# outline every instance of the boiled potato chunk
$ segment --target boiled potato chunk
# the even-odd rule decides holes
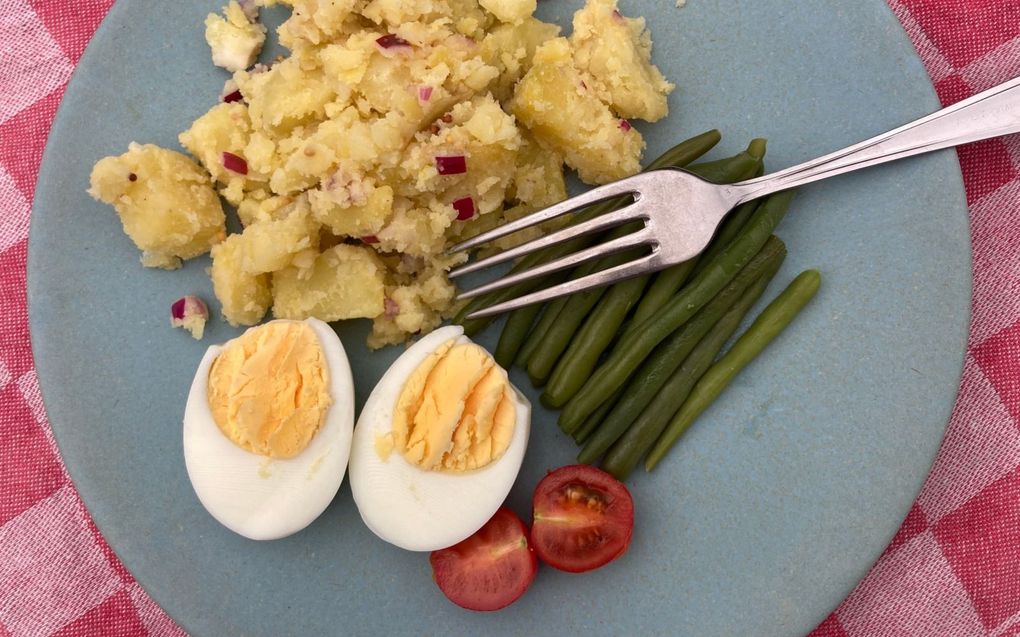
[[[384,313],[384,265],[371,249],[363,247],[340,244],[320,254],[308,268],[288,267],[273,274],[273,314],[278,318],[301,320],[310,316],[326,321],[334,321],[355,318],[372,318]]]
[[[251,274],[243,268],[243,248],[244,242],[241,235],[233,234],[212,250],[212,265],[210,273],[216,298],[220,302],[222,315],[227,322],[234,326],[246,326],[256,324],[263,318],[272,302],[269,274]]]
[[[182,154],[156,146],[132,143],[127,153],[102,159],[93,168],[89,193],[96,199],[113,206],[120,217],[125,232],[143,253],[142,262],[145,266],[172,269],[179,267],[182,259],[189,259],[206,253],[226,236],[225,216],[209,175],[195,162]]]
[[[519,83],[511,103],[512,112],[535,136],[539,142],[562,154],[567,164],[578,171],[580,177],[584,182],[602,184],[635,174],[640,168],[639,159],[645,143],[638,131],[620,121],[587,84],[583,76],[574,65],[571,47],[565,38],[556,38],[540,46],[535,53],[533,66]]]
[[[617,115],[626,118],[638,118],[653,122],[668,115],[667,95],[675,88],[651,62],[651,39],[643,18],[625,18],[618,12],[616,0],[588,0],[586,6],[575,14],[573,21],[574,30],[570,38],[574,51],[574,60],[578,68],[592,75],[606,94],[608,102]]]
[[[331,83],[327,82],[320,68],[306,68],[301,64],[308,60],[291,56],[274,65],[270,69],[256,73],[240,72],[234,75],[242,93],[248,100],[250,117],[254,126],[277,133],[287,133],[295,127],[324,117],[326,104],[333,100],[336,95]]]
[[[312,190],[309,195],[313,214],[316,220],[328,227],[332,234],[357,238],[375,234],[381,230],[392,214],[394,197],[392,187],[385,185],[376,188],[364,183],[351,182],[345,187],[334,182],[334,187],[327,190]]]
[[[248,110],[242,103],[224,103],[216,106],[193,122],[192,127],[179,135],[179,141],[192,156],[196,157],[217,182],[223,185],[223,191],[232,205],[237,205],[244,191],[257,181],[265,181],[265,177],[259,175],[248,162],[249,173],[245,175],[227,169],[224,164],[224,153],[228,152],[242,158],[246,158],[246,151],[251,133],[251,125],[248,115]]]
[[[313,217],[306,197],[302,197],[293,204],[278,212],[274,218],[259,219],[244,229],[239,241],[239,251],[241,267],[246,273],[257,274],[274,272],[289,266],[296,256],[308,250],[315,250],[318,246],[320,225]]]
[[[498,101],[503,102],[511,97],[515,85],[530,68],[535,51],[541,44],[560,35],[560,26],[542,22],[532,17],[515,24],[506,24],[500,25],[488,33],[482,43],[481,54],[487,64],[496,67],[500,73],[490,89]]]
[[[210,47],[214,64],[232,72],[248,68],[254,63],[264,43],[266,35],[266,27],[254,20],[250,20],[236,0],[231,0],[224,10],[224,15],[209,14],[205,22],[206,29],[205,34],[206,40]]]

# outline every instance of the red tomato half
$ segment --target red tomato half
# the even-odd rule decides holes
[[[493,611],[505,607],[518,599],[530,587],[537,571],[537,558],[528,543],[527,528],[514,512],[504,507],[500,509],[481,529],[465,540],[451,547],[432,552],[430,558],[434,580],[449,600],[466,609],[480,611]]]
[[[534,519],[530,535],[533,548],[542,561],[557,569],[570,572],[584,572],[601,566],[617,558],[627,550],[632,536],[634,514],[632,497],[624,485],[607,472],[588,465],[571,465],[552,471],[537,485],[533,497]]]

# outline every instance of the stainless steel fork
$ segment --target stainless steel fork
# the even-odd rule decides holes
[[[839,151],[772,174],[731,185],[714,185],[678,168],[651,171],[605,185],[479,235],[452,247],[449,252],[464,251],[545,221],[623,195],[633,201],[618,210],[560,230],[495,255],[454,269],[449,275],[454,278],[514,259],[571,239],[637,221],[644,223],[637,231],[496,280],[459,294],[458,299],[472,298],[618,252],[645,247],[651,252],[622,264],[476,311],[469,318],[484,317],[663,269],[695,257],[706,247],[717,227],[730,210],[743,202],[840,174],[902,158],[1020,131],[1020,78],[1016,78],[918,120]]]

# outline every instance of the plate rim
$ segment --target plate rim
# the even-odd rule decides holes
[[[111,549],[138,584],[178,626],[191,633],[185,621],[170,614],[151,592],[147,581],[137,576],[109,541],[105,528],[109,521],[101,521],[93,516],[89,502],[98,494],[87,494],[78,488],[80,470],[71,471],[74,463],[65,456],[60,442],[62,427],[53,425],[48,407],[47,395],[55,392],[44,377],[37,353],[39,349],[37,332],[31,327],[37,322],[33,317],[39,312],[38,303],[32,303],[40,286],[40,257],[37,250],[32,249],[38,219],[37,208],[48,187],[59,182],[59,178],[51,175],[51,156],[56,153],[54,140],[60,138],[59,131],[71,125],[63,101],[82,81],[79,71],[95,54],[94,41],[114,29],[114,19],[130,3],[115,1],[91,37],[66,85],[47,135],[30,207],[30,224],[27,243],[26,274],[26,289],[30,345],[39,389],[50,430],[71,483],[91,519]],[[966,244],[968,307],[963,333],[958,337],[961,347],[957,353],[958,363],[953,399],[945,410],[939,444],[927,465],[927,469],[920,483],[912,489],[913,497],[899,517],[899,523],[886,538],[881,549],[865,564],[859,565],[860,576],[846,590],[837,605],[847,598],[877,563],[885,548],[894,538],[925,484],[944,443],[949,423],[960,394],[961,383],[966,363],[974,317],[973,306],[974,289],[972,232],[968,229],[968,240]],[[875,0],[897,27],[888,37],[900,40],[900,45],[908,47],[914,57],[923,62],[899,17],[886,0]],[[945,177],[952,179],[957,198],[954,207],[969,220],[970,212],[962,170],[958,160]],[[929,111],[942,107],[928,69],[923,66],[926,80],[923,85]],[[836,607],[817,618],[816,625],[822,622]]]

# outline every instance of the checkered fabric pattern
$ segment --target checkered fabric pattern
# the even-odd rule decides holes
[[[974,263],[973,325],[959,398],[940,455],[920,495],[892,543],[857,589],[812,633],[811,637],[1020,635],[1020,136],[978,143],[959,150],[970,209]],[[0,637],[184,634],[137,585],[95,528],[66,473],[49,430],[36,379],[29,343],[25,281],[28,225],[37,172],[49,127],[74,67],[113,0],[0,0],[0,308],[0,532]],[[1020,0],[888,0],[926,65],[942,102],[948,104],[1020,74]]]

